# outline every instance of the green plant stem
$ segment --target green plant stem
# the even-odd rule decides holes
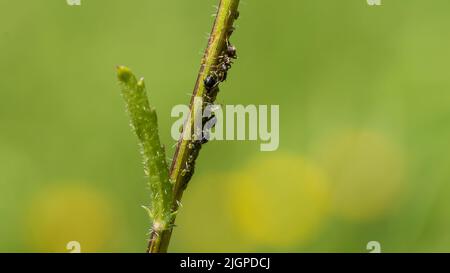
[[[191,113],[184,126],[183,131],[177,145],[174,158],[170,170],[170,180],[174,182],[172,208],[173,213],[177,213],[183,193],[187,185],[193,174],[195,162],[201,147],[195,140],[191,140],[190,132],[194,132],[194,122],[196,119],[196,115],[201,114],[194,111],[194,99],[197,97],[203,98],[205,103],[211,103],[215,100],[215,95],[211,97],[210,95],[206,96],[206,90],[203,84],[205,77],[214,73],[217,68],[219,58],[227,48],[229,39],[234,29],[232,25],[239,15],[238,8],[239,4],[239,0],[220,0],[215,20],[203,58],[191,99],[190,107]],[[149,253],[167,252],[175,220],[174,215],[170,227],[159,233],[151,232],[148,250]]]
[[[173,185],[169,177],[169,172],[166,160],[164,147],[161,144],[158,131],[157,113],[150,105],[147,96],[144,80],[142,78],[138,81],[131,71],[126,67],[118,65],[117,70],[118,78],[125,103],[131,122],[131,126],[138,139],[141,152],[143,159],[145,173],[148,178],[148,183],[151,190],[151,207],[145,207],[152,221],[152,226],[151,231],[154,236],[160,238],[159,234],[163,231],[168,229],[172,221],[173,215],[171,210],[173,197]]]

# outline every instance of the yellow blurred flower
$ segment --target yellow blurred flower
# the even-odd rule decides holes
[[[323,223],[328,211],[329,196],[327,180],[323,172],[318,168],[301,157],[283,154],[270,154],[255,160],[245,169],[230,176],[229,180],[228,201],[231,208],[233,225],[249,240],[258,245],[270,246],[282,249],[305,244],[315,236]]]
[[[104,251],[108,241],[112,239],[112,235],[115,228],[112,217],[112,212],[111,203],[101,194],[92,189],[85,186],[77,186],[73,185],[48,189],[39,193],[31,203],[26,219],[27,241],[35,251],[44,252],[70,252],[65,248],[69,241],[76,241],[80,243],[82,252],[91,252]]]
[[[207,175],[198,175],[194,177],[183,197],[181,212],[177,216],[177,226],[172,236],[170,251],[179,252],[242,252],[254,250],[245,241],[235,229],[231,226],[232,220],[227,212],[226,200],[227,196],[224,196],[227,181],[225,175],[214,173],[210,173]]]
[[[323,165],[327,172],[332,183],[333,201],[333,206],[338,214],[348,219],[361,221],[375,219],[385,214],[400,200],[404,179],[404,159],[402,154],[396,146],[383,136],[374,132],[355,131],[343,134],[332,139],[329,143],[324,145],[322,155]]]

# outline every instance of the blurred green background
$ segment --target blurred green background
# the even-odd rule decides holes
[[[450,74],[450,1],[384,0],[382,6],[369,6],[365,0],[305,0],[293,1],[243,0],[233,42],[238,49],[239,58],[222,88],[217,102],[224,104],[280,104],[280,149],[275,152],[259,152],[259,142],[246,141],[212,142],[202,150],[194,177],[184,197],[170,249],[179,252],[366,252],[367,241],[379,241],[385,252],[450,251],[450,145]],[[0,0],[0,252],[66,252],[66,242],[75,240],[81,243],[83,252],[140,252],[145,251],[149,220],[141,206],[148,204],[149,196],[135,139],[131,132],[115,76],[115,65],[124,64],[146,78],[151,102],[159,112],[160,130],[169,155],[173,154],[170,111],[174,105],[188,103],[217,2],[212,0],[119,1],[83,0],[80,7],[68,6],[65,0]]]

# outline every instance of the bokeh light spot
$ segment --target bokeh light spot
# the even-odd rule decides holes
[[[399,149],[390,141],[379,133],[364,131],[353,131],[333,138],[329,143],[324,145],[322,153],[323,165],[329,175],[332,184],[333,200],[333,207],[337,213],[347,219],[361,221],[376,219],[389,211],[400,199],[404,183],[404,159]]]
[[[230,176],[228,198],[232,213],[234,226],[250,240],[258,245],[273,247],[277,249],[286,249],[308,243],[318,232],[327,215],[329,195],[327,180],[324,174],[320,169],[301,157],[289,155],[271,154],[270,156],[259,158],[255,160],[245,169]]]
[[[70,241],[78,241],[81,245],[81,252],[100,252],[105,250],[109,240],[112,240],[112,235],[115,228],[112,217],[113,213],[109,200],[99,192],[86,186],[81,186],[79,182],[76,186],[54,187],[41,192],[32,200],[26,220],[27,234],[29,238],[28,242],[34,251],[45,252],[68,252],[65,245]]]

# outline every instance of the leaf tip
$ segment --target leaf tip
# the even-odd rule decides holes
[[[122,82],[129,82],[130,79],[133,75],[131,71],[128,67],[120,65],[116,67],[117,71],[117,75],[119,80]]]

